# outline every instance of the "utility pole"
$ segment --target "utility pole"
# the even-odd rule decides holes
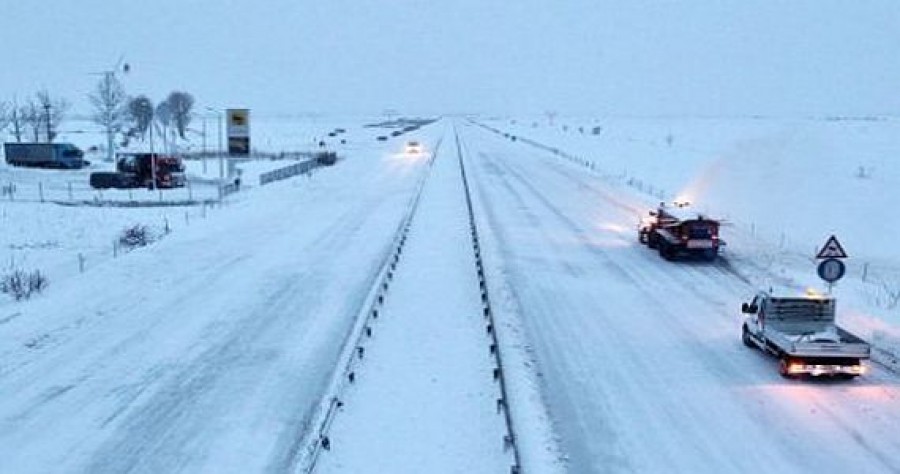
[[[206,118],[204,115],[202,123],[202,154],[203,172],[205,176],[207,169],[207,133]]]
[[[157,181],[156,176],[156,154],[154,148],[153,131],[156,125],[151,121],[149,128],[150,130],[150,143],[151,169],[152,189],[156,189],[156,185]],[[165,134],[164,137],[165,140]]]
[[[107,133],[107,161],[112,162],[114,159],[114,142],[113,131],[111,127],[107,126],[106,135]],[[104,71],[104,78],[107,87],[111,87],[112,82],[114,78],[114,71]]]
[[[52,134],[51,115],[50,111],[51,109],[51,105],[48,100],[48,102],[44,104],[46,125],[47,141],[48,143],[52,142]]]
[[[130,64],[123,61],[125,56],[121,56],[112,69],[91,74],[96,75],[102,75],[104,79],[104,84],[108,89],[112,87],[113,82],[116,78],[116,74],[120,69],[123,75],[130,73]],[[114,139],[115,131],[107,124],[106,135],[107,133],[107,160],[111,162],[114,161],[115,155],[115,146]]]
[[[207,106],[205,109],[216,114],[217,118],[218,132],[218,152],[217,152],[219,160],[219,173],[220,181],[224,181],[225,177],[224,165],[223,132],[223,114],[221,110]]]

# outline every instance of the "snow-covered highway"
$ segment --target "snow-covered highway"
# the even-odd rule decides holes
[[[200,225],[184,228],[152,246],[97,267],[78,278],[58,282],[46,298],[36,299],[1,317],[0,338],[0,473],[111,472],[290,472],[298,468],[310,418],[337,365],[336,361],[425,168],[423,160],[410,160],[398,153],[396,142],[367,149],[309,179],[302,177],[260,189]],[[429,144],[444,132],[438,126],[420,132]]]
[[[88,269],[83,275],[58,281],[46,294],[25,303],[0,307],[0,473],[233,472],[303,473],[310,446],[317,446],[320,410],[330,401],[348,354],[357,355],[353,383],[342,387],[340,408],[328,428],[329,448],[320,452],[315,472],[509,472],[511,453],[502,443],[507,428],[497,409],[498,386],[485,329],[460,166],[464,162],[495,316],[512,392],[509,399],[525,473],[676,472],[900,472],[900,376],[873,362],[868,373],[856,380],[785,380],[778,375],[774,359],[740,344],[740,302],[756,291],[761,268],[740,244],[749,240],[738,225],[727,229],[723,238],[736,242],[717,263],[669,262],[637,243],[635,225],[650,201],[582,166],[462,120],[444,119],[409,136],[380,143],[371,137],[332,168],[243,193],[229,206],[196,225],[182,227],[158,243]],[[363,351],[356,352],[360,325],[405,221],[411,215],[406,245]],[[436,161],[401,153],[406,138],[420,140]]]
[[[740,343],[740,301],[757,290],[723,265],[666,262],[636,242],[635,225],[646,203],[617,191],[598,177],[542,151],[472,126],[462,129],[483,220],[492,238],[496,264],[507,275],[543,382],[543,392],[571,472],[754,472],[762,468],[775,472],[900,472],[900,439],[894,430],[900,421],[900,378],[876,365],[865,377],[852,381],[786,381],[777,374],[774,360]]]

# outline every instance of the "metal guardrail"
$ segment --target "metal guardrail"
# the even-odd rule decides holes
[[[508,404],[510,400],[501,345],[497,333],[497,328],[486,279],[481,252],[481,247],[472,199],[458,133],[454,132],[458,153],[459,166],[464,188],[470,228],[481,294],[481,298],[483,309],[483,315],[486,321],[486,331],[491,340],[490,352],[496,362],[492,377],[499,383],[500,391],[500,397],[497,401],[497,411],[503,413],[508,432],[503,439],[504,447],[512,449],[514,462],[510,469],[510,474],[523,474],[523,469],[518,444],[515,424]]]
[[[312,159],[264,173],[259,176],[260,186],[265,185],[272,182],[287,179],[302,174],[309,173],[320,164],[314,159]]]
[[[307,474],[315,472],[322,450],[330,450],[330,439],[328,435],[333,421],[343,404],[341,398],[349,385],[355,382],[357,366],[364,356],[365,341],[372,337],[374,325],[384,304],[404,249],[411,224],[418,208],[423,190],[440,147],[440,140],[435,147],[435,152],[427,164],[429,168],[420,178],[415,191],[408,204],[405,214],[399,223],[389,250],[373,280],[373,284],[357,318],[357,322],[342,351],[343,364],[335,373],[331,386],[323,396],[313,423],[315,432],[307,435],[313,438],[304,440],[307,445],[301,461],[301,471]]]

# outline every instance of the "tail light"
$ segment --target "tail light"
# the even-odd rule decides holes
[[[801,363],[793,362],[794,363],[790,363],[788,369],[788,373],[793,374],[798,374],[803,372],[805,368],[805,365]]]

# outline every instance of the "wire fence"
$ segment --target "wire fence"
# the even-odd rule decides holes
[[[52,203],[74,205],[108,205],[117,206],[158,205],[190,205],[219,200],[225,195],[235,192],[239,189],[239,183],[230,182],[221,186],[218,181],[188,180],[183,187],[150,189],[143,188],[121,189],[96,189],[91,187],[84,181],[67,180],[69,181],[49,180],[32,182],[12,182],[0,183],[0,201],[27,203]]]

